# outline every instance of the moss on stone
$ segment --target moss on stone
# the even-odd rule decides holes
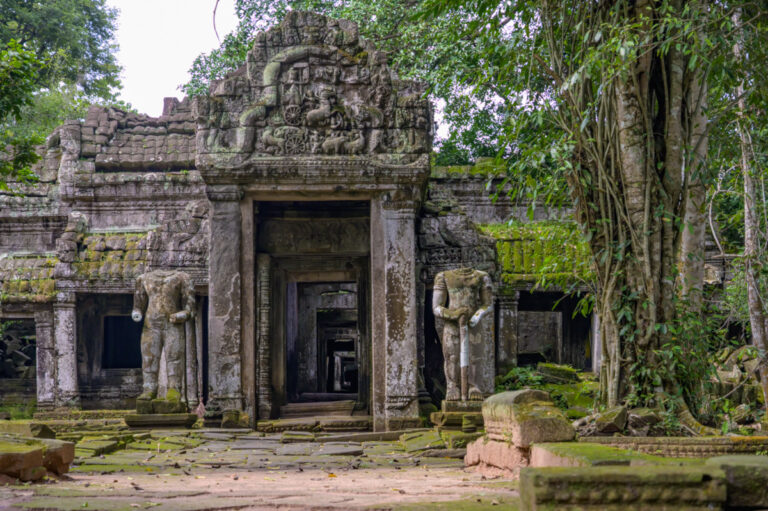
[[[570,281],[577,280],[590,281],[593,277],[589,263],[590,259],[588,245],[577,225],[569,221],[539,221],[526,223],[520,222],[493,224],[484,224],[480,226],[481,233],[496,239],[497,261],[501,269],[501,279],[504,284],[512,286],[518,283],[536,282],[544,278],[549,281]]]

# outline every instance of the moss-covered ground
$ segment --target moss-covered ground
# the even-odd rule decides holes
[[[69,474],[59,479],[49,479],[43,483],[0,486],[0,499],[3,508],[69,510],[80,509],[129,510],[154,508],[187,510],[206,509],[314,509],[464,509],[517,508],[518,496],[515,482],[507,479],[485,479],[481,474],[463,469],[463,459],[438,455],[443,448],[447,454],[469,438],[459,432],[432,434],[428,443],[432,453],[407,452],[402,441],[355,441],[353,433],[347,441],[334,434],[334,441],[282,443],[280,434],[266,435],[250,431],[193,430],[157,431],[84,435],[83,443],[113,439],[121,448],[95,456],[81,448]]]

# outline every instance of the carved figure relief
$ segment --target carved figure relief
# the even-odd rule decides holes
[[[196,98],[195,112],[202,129],[198,130],[199,153],[250,153],[254,156],[305,155],[325,155],[329,156],[398,153],[415,155],[427,152],[432,131],[431,110],[422,85],[398,79],[387,66],[385,54],[375,50],[371,44],[358,38],[356,26],[310,13],[291,11],[280,25],[258,35],[248,56],[247,66],[224,79],[211,83],[211,97]]]
[[[492,311],[493,300],[491,279],[487,273],[469,268],[461,268],[438,273],[435,279],[433,294],[433,310],[435,317],[444,320],[441,338],[443,348],[446,383],[446,400],[453,401],[482,400],[492,393],[494,368],[493,351],[493,339],[481,325],[481,321]]]

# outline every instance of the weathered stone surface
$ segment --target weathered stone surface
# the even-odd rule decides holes
[[[131,427],[138,428],[165,427],[192,427],[198,419],[197,415],[191,414],[180,413],[178,414],[136,414],[126,415],[124,419],[126,424]]]
[[[26,481],[37,480],[45,476],[46,471],[43,467],[43,462],[44,448],[40,445],[29,445],[12,442],[0,441],[0,473]]]
[[[120,444],[117,440],[109,439],[87,438],[80,442],[78,442],[75,448],[78,455],[82,457],[87,456],[97,456],[113,452],[120,448]]]
[[[311,432],[307,431],[286,431],[282,433],[280,440],[282,444],[283,443],[310,442],[312,442],[315,440],[315,434]]]
[[[32,446],[42,447],[44,451],[43,462],[43,466],[50,472],[60,475],[69,471],[70,464],[74,460],[75,452],[75,443],[53,439],[28,437],[6,434],[2,434],[0,437],[0,443],[8,443]]]
[[[363,455],[364,451],[362,447],[358,445],[341,444],[333,443],[326,443],[321,446],[322,447],[313,453],[316,455],[341,456],[359,456]]]
[[[627,423],[627,409],[623,406],[619,406],[605,410],[596,416],[595,423],[596,431],[600,434],[609,435],[623,431]]]
[[[719,469],[698,467],[634,466],[630,467],[525,468],[520,471],[520,492],[523,509],[531,511],[555,510],[636,511],[651,509],[688,511],[722,509],[726,499],[725,474]]]
[[[482,437],[468,444],[466,450],[465,465],[469,467],[476,466],[482,470],[492,468],[507,472],[513,475],[517,474],[520,468],[528,466],[530,458],[530,449],[518,447],[508,442],[493,440],[486,437]]]
[[[533,442],[548,442],[571,441],[575,436],[575,431],[568,420],[559,409],[554,406],[547,393],[539,390],[524,389],[516,391],[505,392],[489,397],[483,404],[483,416],[487,434],[490,439],[511,442],[517,447],[528,448]]]
[[[711,458],[706,461],[706,465],[719,468],[725,472],[728,498],[727,502],[728,508],[768,508],[768,457],[760,455],[731,455]]]
[[[546,383],[551,383],[555,384],[564,383],[579,382],[580,379],[576,370],[569,366],[541,362],[537,366],[536,371],[542,376],[542,380]]]
[[[55,439],[56,435],[52,429],[47,425],[41,422],[26,420],[16,420],[12,421],[0,421],[0,433],[5,433],[17,435],[24,437]]]
[[[439,432],[435,431],[428,431],[421,433],[408,433],[404,434],[400,437],[400,441],[406,452],[416,452],[428,449],[436,449],[445,448],[445,443]]]
[[[628,410],[628,421],[627,423],[629,427],[636,429],[653,426],[661,422],[661,418],[655,409],[644,408],[637,408]]]
[[[690,437],[648,437],[596,436],[587,438],[579,438],[579,442],[586,442],[612,446],[660,456],[676,457],[707,458],[717,456],[735,454],[753,454],[768,451],[768,436]]]

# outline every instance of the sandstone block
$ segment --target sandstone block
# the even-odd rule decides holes
[[[465,466],[471,467],[476,466],[482,470],[490,468],[512,473],[514,476],[518,473],[520,468],[528,466],[530,457],[530,449],[517,447],[507,442],[492,440],[486,437],[482,437],[467,445],[465,460]]]
[[[727,489],[727,507],[740,509],[747,508],[768,508],[768,457],[759,455],[731,455],[711,458],[706,461],[706,465],[722,469],[725,473]]]
[[[126,415],[124,419],[126,424],[130,427],[142,428],[153,427],[185,427],[189,428],[194,425],[198,418],[196,414],[182,413],[176,413],[172,414],[134,414]]]
[[[626,407],[622,406],[618,406],[606,410],[600,414],[595,419],[595,423],[596,431],[601,434],[608,435],[623,431],[627,423],[627,417],[628,415]]]
[[[575,432],[570,422],[558,408],[554,406],[547,393],[539,390],[525,389],[516,391],[505,392],[489,397],[483,404],[483,417],[487,434],[490,439],[494,440],[510,442],[518,447],[527,448],[534,442],[557,442],[574,440]]]
[[[579,382],[580,380],[577,370],[568,366],[556,364],[540,362],[537,366],[536,371],[541,375],[544,382],[557,384],[560,383]]]
[[[0,433],[7,433],[27,437],[40,438],[55,439],[56,436],[53,430],[45,424],[40,422],[25,420],[14,420],[12,421],[4,421],[0,422]]]
[[[43,467],[43,460],[44,450],[42,446],[22,444],[14,442],[0,441],[0,473],[26,481],[37,480],[45,476],[45,470]],[[42,474],[39,472],[42,468]]]
[[[522,504],[521,508],[530,511],[577,511],[638,511],[651,509],[685,511],[722,509],[726,499],[725,473],[717,468],[693,466],[640,466],[614,467],[583,467],[569,468],[559,467],[537,468],[525,468],[520,471],[520,493]]]

